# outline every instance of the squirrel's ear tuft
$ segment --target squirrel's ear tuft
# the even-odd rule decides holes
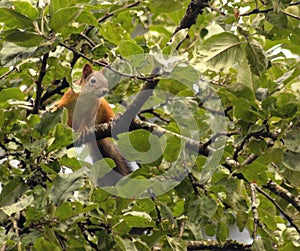
[[[90,64],[85,64],[85,66],[83,68],[82,75],[82,79],[86,79],[93,71],[93,70]]]

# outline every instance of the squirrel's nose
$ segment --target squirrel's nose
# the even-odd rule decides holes
[[[106,89],[102,90],[102,95],[100,96],[104,96],[109,92],[107,91],[109,90]]]

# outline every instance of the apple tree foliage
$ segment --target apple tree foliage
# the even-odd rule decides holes
[[[54,0],[46,1],[22,0],[0,2],[0,181],[0,250],[273,250],[299,250],[300,246],[300,137],[300,95],[300,2],[292,0],[250,1],[148,0],[144,1]],[[122,114],[149,81],[156,81],[144,105],[135,117],[140,126],[119,135],[119,147],[125,151],[130,142],[136,150],[127,157],[131,160],[142,160],[140,169],[132,174],[136,182],[135,186],[123,186],[119,196],[97,186],[89,176],[97,173],[98,162],[94,165],[76,157],[72,144],[78,135],[66,125],[67,114],[65,109],[52,113],[48,110],[80,75],[81,68],[88,62],[96,69],[106,65],[106,74],[114,73],[116,83],[105,98]],[[133,192],[145,189],[144,181],[163,174],[173,166],[187,173],[176,185],[159,194],[149,192],[148,197],[130,196]],[[189,146],[188,156],[176,162],[181,155],[182,143]],[[157,157],[157,149],[151,147],[152,143],[161,146],[162,154]],[[240,237],[241,232],[250,234],[248,240],[243,242]],[[221,117],[226,126],[219,126],[215,116]],[[167,175],[176,180],[176,172]],[[232,226],[237,229],[237,234],[232,234]],[[198,130],[189,128],[193,122]],[[181,128],[175,123],[181,118]],[[193,121],[189,119],[189,113],[193,114]],[[157,73],[153,66],[159,66]]]

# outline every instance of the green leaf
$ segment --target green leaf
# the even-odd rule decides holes
[[[3,34],[5,37],[6,41],[15,43],[16,44],[23,47],[35,47],[40,45],[44,42],[44,38],[36,33],[23,31],[16,29],[12,29],[3,33]]]
[[[288,118],[293,117],[297,110],[297,101],[296,96],[292,93],[288,93],[284,92],[286,93],[281,93],[277,96],[276,103],[276,112],[277,112],[282,116],[286,118]]]
[[[133,211],[131,212],[125,213],[123,217],[124,217],[124,220],[128,226],[133,227],[139,227],[141,228],[146,227],[153,227],[155,226],[155,222],[152,219],[150,215],[144,212]]]
[[[123,251],[128,251],[126,250],[134,251],[138,251],[138,250],[135,246],[133,241],[132,243],[132,241],[128,239],[124,239],[117,235],[114,236],[114,237],[118,247],[119,248]]]
[[[284,166],[291,170],[296,171],[300,171],[300,153],[296,152],[287,151],[283,153],[282,164],[283,162]]]
[[[300,131],[298,127],[297,127],[288,131],[284,137],[283,136],[284,143],[288,150],[295,153],[300,153],[300,136],[299,138]]]
[[[285,168],[284,172],[284,176],[291,184],[292,185],[296,187],[300,187],[300,172],[294,171],[287,168]]]
[[[170,55],[176,55],[177,49],[178,46],[184,41],[187,36],[188,32],[188,29],[183,29],[181,30],[180,30],[173,36],[171,41],[167,43],[168,47],[167,45],[163,50],[163,54]]]
[[[45,237],[41,237],[35,241],[33,247],[33,251],[37,251],[41,250],[46,251],[60,251],[61,249],[55,244],[48,241],[43,238]]]
[[[133,211],[140,211],[144,212],[149,213],[155,208],[155,204],[154,204],[153,200],[149,199],[138,199],[140,200],[136,200],[133,207],[132,208]]]
[[[226,222],[219,221],[217,227],[216,237],[219,242],[225,242],[226,240],[229,236],[229,232],[226,224],[224,223]]]
[[[193,196],[186,204],[186,208],[185,210],[191,222],[198,222],[205,217],[210,218],[216,213],[217,207],[216,202],[212,199],[208,197],[205,197],[197,198]]]
[[[80,189],[80,188],[83,184],[83,176],[84,172],[83,169],[82,169],[70,174],[58,174],[53,182],[53,185],[52,190],[50,195],[52,200],[54,204],[58,205],[66,200],[70,197],[72,197],[74,192]]]
[[[7,107],[8,104],[6,102],[12,99],[17,100],[24,100],[26,96],[25,95],[19,88],[8,88],[1,90],[0,95],[0,106],[3,107]]]
[[[21,177],[17,176],[14,179],[4,186],[1,192],[0,197],[0,205],[1,207],[5,206],[10,205],[16,202],[21,196],[28,188]]]
[[[27,196],[23,197],[16,202],[16,203],[6,206],[1,207],[0,210],[1,210],[9,216],[10,216],[15,213],[19,212],[24,209],[31,205],[34,200],[34,198],[31,194],[30,196]]]
[[[224,32],[219,34],[212,36],[206,40],[204,42],[198,49],[194,58],[191,62],[198,69],[203,69],[203,64],[206,63],[208,67],[218,71],[223,71],[227,72],[231,68],[233,64],[239,62],[242,53],[241,46],[240,48],[241,43],[238,37],[228,32]]]
[[[248,147],[248,148],[250,152],[255,154],[257,155],[261,155],[268,146],[268,144],[263,140],[259,140],[253,139],[249,142]]]
[[[267,69],[269,63],[265,53],[262,47],[259,43],[254,40],[248,41],[246,48],[247,58],[250,65],[251,71],[258,76],[264,74]]]
[[[251,103],[247,100],[243,98],[239,98],[234,101],[235,106],[234,107],[233,113],[235,117],[236,118],[243,121],[248,122],[255,122],[262,114],[255,110],[256,108],[254,103]]]
[[[166,235],[166,240],[164,244],[162,249],[167,251],[168,250],[184,251],[187,250],[186,242],[183,240],[178,238],[172,237],[170,237]]]
[[[177,160],[180,153],[181,147],[181,139],[175,136],[172,136],[167,139],[167,142],[165,150],[163,154],[165,160],[169,162],[173,162]]]
[[[54,14],[51,18],[50,22],[50,26],[54,31],[58,33],[59,32],[64,28],[69,25],[76,20],[82,12],[84,10],[80,7],[78,7],[74,6],[76,7],[71,7],[60,9],[54,13]]]
[[[253,101],[255,100],[255,96],[253,90],[249,87],[243,84],[239,83],[231,83],[226,89],[236,95],[237,97],[247,99],[245,100]]]
[[[43,116],[40,123],[36,125],[35,129],[42,135],[44,135],[46,134],[57,125],[61,117],[62,111],[63,110],[58,110],[55,112],[46,112]]]
[[[156,0],[152,0],[150,6],[151,10],[158,13],[165,13],[172,12],[177,10],[181,10],[183,7],[181,2],[179,1],[174,0],[166,1]]]
[[[242,172],[245,177],[247,180],[256,182],[258,185],[262,185],[266,183],[268,179],[266,171],[268,169],[267,165],[260,163],[259,160],[257,160],[255,161],[249,165],[246,166],[248,167],[243,168]]]
[[[259,194],[257,196],[259,204],[257,210],[258,208],[258,215],[264,215],[261,218],[262,223],[264,224],[270,229],[274,231],[276,230],[277,226],[276,218],[274,218],[274,215],[276,215],[276,207],[265,197]]]
[[[242,211],[238,211],[236,218],[236,222],[240,232],[242,232],[246,226],[246,225],[248,218],[248,214],[246,212]]]
[[[61,166],[65,166],[69,168],[73,171],[76,171],[82,167],[80,163],[77,158],[74,157],[70,158],[69,158],[65,156],[61,158],[60,157],[59,162]]]
[[[71,203],[67,201],[67,202],[62,203],[56,210],[55,215],[61,220],[66,220],[73,216],[73,212]]]
[[[276,28],[283,29],[287,29],[288,23],[288,19],[286,14],[280,11],[281,12],[276,13],[273,11],[269,11],[266,16],[266,20],[276,27]]]
[[[133,55],[138,55],[144,53],[144,51],[135,41],[131,40],[122,40],[119,44],[118,50],[123,57],[127,57]]]
[[[131,38],[127,31],[119,24],[116,24],[111,22],[107,22],[103,24],[100,29],[100,34],[107,40],[116,45],[118,45],[124,40],[131,40]]]
[[[76,20],[77,21],[81,23],[90,25],[96,27],[100,26],[99,25],[99,24],[96,18],[95,17],[91,12],[87,10],[83,10],[80,14]]]
[[[212,236],[216,235],[216,226],[212,224],[209,224],[205,226],[205,231],[208,236]]]
[[[16,11],[29,18],[33,21],[38,17],[38,11],[30,2],[22,1],[13,1],[13,5],[14,5]]]
[[[10,42],[3,42],[3,47],[0,52],[0,65],[5,66],[14,66],[20,62],[20,61],[33,57],[38,57],[48,52],[50,48],[48,47],[37,47],[39,48],[34,47],[30,48],[31,47],[22,47]]]
[[[172,209],[173,215],[174,217],[178,217],[183,214],[184,210],[185,202],[183,200],[179,200],[181,201],[178,201]]]
[[[51,0],[49,6],[49,13],[51,17],[55,14],[54,13],[61,9],[68,7],[77,5],[78,4],[82,5],[89,2],[89,0],[63,0],[65,1],[57,0]]]
[[[118,134],[119,140],[118,145],[122,153],[127,160],[132,161],[139,161],[139,163],[151,163],[161,158],[162,152],[162,145],[164,142],[161,143],[159,138],[148,131],[141,129],[130,132],[128,135],[128,133]]]
[[[255,239],[257,240],[253,240],[255,241],[253,242],[251,250],[254,251],[266,251],[266,249],[265,249],[263,241],[260,239]]]
[[[195,70],[195,68],[190,65],[177,65],[171,73],[170,77],[178,81],[188,87],[192,89],[194,84],[199,80],[199,72]]]
[[[0,8],[0,22],[1,22],[5,23],[8,27],[15,28],[19,28],[29,30],[29,29],[33,29],[33,24],[31,19],[20,13],[14,10],[5,8]]]
[[[247,60],[246,58],[242,60],[237,67],[237,82],[248,87],[249,88],[254,92],[256,89],[256,85],[258,78],[258,76],[257,76],[252,72]]]
[[[54,150],[58,150],[71,144],[73,141],[74,140],[73,135],[72,129],[66,125],[60,124],[58,124],[55,128],[55,132],[54,134],[55,140],[49,145],[48,150],[49,152]]]

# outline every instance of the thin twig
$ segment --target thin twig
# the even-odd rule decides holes
[[[245,160],[240,164],[243,166],[249,165],[250,164],[258,158],[258,155],[252,153],[252,154],[249,155],[246,159],[247,160]]]
[[[254,242],[257,238],[257,229],[259,224],[259,220],[257,207],[256,194],[256,187],[254,183],[250,183],[251,199],[251,207],[253,214],[253,231],[252,235],[253,239]]]
[[[197,187],[198,187],[198,185],[196,181],[195,182],[195,178],[192,173],[193,172],[189,172],[188,175],[190,181],[192,185],[192,187],[194,191],[194,193],[197,197],[201,195],[200,194]]]
[[[105,21],[105,20],[119,12],[123,11],[123,10],[131,8],[136,6],[140,4],[140,1],[136,1],[138,2],[135,2],[131,4],[126,5],[121,8],[111,12],[112,13],[108,13],[103,17],[102,17],[96,21],[99,23],[99,24]],[[84,30],[83,34],[88,35],[94,27],[95,26],[91,26],[87,27],[85,31]]]
[[[299,234],[300,234],[300,230],[297,226],[293,221],[293,220],[280,206],[276,201],[274,198],[273,198],[262,189],[257,186],[256,185],[256,190],[260,193],[264,195],[279,211],[287,220],[290,224],[291,226],[295,228],[298,233]]]
[[[291,204],[300,212],[300,200],[294,196],[294,195],[284,188],[280,186],[271,180],[263,187],[268,189],[277,195]]]
[[[111,17],[117,13],[122,11],[126,9],[130,9],[130,8],[138,6],[140,3],[140,1],[136,1],[138,2],[134,2],[134,3],[123,6],[121,9],[118,9],[109,13],[108,13],[103,17],[99,19],[98,18],[98,23],[102,23],[103,22],[110,17]]]
[[[38,114],[39,109],[41,102],[42,90],[43,92],[42,83],[43,79],[46,74],[47,60],[49,56],[49,53],[47,53],[43,56],[41,68],[38,79],[36,82],[36,86],[37,86],[35,102],[33,110],[33,114]]]
[[[181,239],[182,239],[183,234],[185,225],[185,221],[181,221],[179,231],[178,238]]]
[[[157,77],[157,75],[153,75],[149,77],[139,76],[128,74],[121,72],[118,71],[111,67],[112,66],[107,63],[102,61],[97,61],[92,59],[88,57],[84,54],[78,51],[72,47],[62,42],[59,42],[59,45],[66,48],[67,49],[78,55],[78,56],[83,58],[85,59],[94,65],[102,66],[111,71],[121,76],[133,79],[136,79],[146,81],[151,80],[156,77]]]
[[[255,8],[255,9],[245,13],[238,15],[241,16],[248,16],[254,14],[267,13],[274,10],[274,8],[270,8],[261,10],[259,8]],[[289,4],[289,6],[295,6],[300,4],[300,1],[297,2]],[[292,14],[283,12],[284,13],[288,15],[291,15],[293,16],[294,19],[295,17],[299,20],[298,18],[300,18],[295,16],[292,15]]]
[[[300,17],[284,11],[280,11],[283,13],[292,18],[297,19],[295,20],[300,20]]]
[[[231,136],[240,134],[240,132],[238,131],[233,131],[231,132],[220,132],[216,134],[210,139],[206,142],[203,145],[204,148],[210,145],[214,142],[215,142],[216,139],[221,136],[231,137]]]
[[[4,78],[14,71],[18,69],[16,68],[14,65],[11,69],[2,75],[0,76],[0,80]]]
[[[89,235],[87,234],[85,229],[83,223],[79,222],[77,224],[82,233],[83,236],[85,240],[89,243],[90,247],[97,251],[100,250],[97,245],[93,243],[90,239]]]

